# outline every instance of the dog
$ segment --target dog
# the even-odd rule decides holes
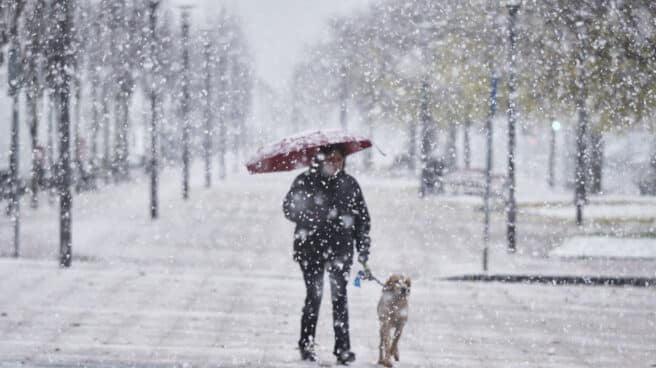
[[[402,275],[392,274],[383,286],[383,293],[379,302],[377,309],[380,326],[380,334],[379,359],[378,364],[388,367],[392,367],[391,357],[393,356],[396,361],[399,361],[399,356],[398,343],[404,327],[408,318],[408,298],[410,293],[411,281],[409,277]]]

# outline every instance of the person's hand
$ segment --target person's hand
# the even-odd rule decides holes
[[[368,272],[369,271],[369,267],[367,264],[367,256],[363,256],[361,253],[359,256],[358,254],[358,260],[364,269],[364,270]]]
[[[366,257],[363,257],[359,256],[358,258],[359,264],[360,262],[363,268],[363,279],[368,280],[372,279],[373,276],[369,267],[368,266],[366,261],[367,261]]]

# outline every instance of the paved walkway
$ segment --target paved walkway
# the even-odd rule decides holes
[[[147,217],[147,186],[142,182],[110,187],[99,193],[84,194],[75,198],[73,268],[62,270],[56,266],[56,233],[55,209],[24,210],[23,259],[0,258],[0,366],[64,367],[74,365],[94,367],[222,366],[229,367],[312,367],[299,361],[295,345],[304,290],[297,266],[291,260],[291,224],[282,219],[280,202],[293,176],[283,175],[236,178],[206,190],[193,181],[190,202],[181,201],[175,171],[163,175],[161,219],[152,223]],[[409,323],[401,342],[401,367],[618,367],[649,367],[656,364],[656,294],[653,288],[565,287],[514,284],[462,283],[440,281],[442,276],[480,272],[480,216],[474,205],[442,198],[418,199],[414,188],[401,181],[361,181],[372,214],[374,230],[371,265],[379,276],[402,271],[414,277]],[[493,245],[490,270],[497,272],[574,273],[654,273],[653,261],[598,261],[546,259],[536,249],[544,248],[554,234],[545,235],[544,224],[529,221],[521,226],[520,254],[510,255]],[[381,291],[374,284],[365,283],[362,288],[349,288],[353,347],[358,357],[355,367],[373,366],[376,362],[378,337],[375,307]],[[328,301],[325,297],[318,329],[319,354],[323,361],[332,364],[332,332]],[[8,254],[11,234],[6,218],[0,220],[0,251]],[[504,234],[500,223],[494,223],[493,244],[500,244]]]

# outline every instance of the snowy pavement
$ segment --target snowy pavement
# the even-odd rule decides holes
[[[148,189],[143,179],[75,197],[73,267],[67,270],[57,268],[57,208],[24,209],[22,259],[0,258],[0,367],[48,366],[133,367],[188,366],[265,367],[307,367],[316,365],[299,362],[296,346],[304,290],[299,269],[291,260],[291,234],[294,227],[281,216],[281,201],[294,174],[239,176],[204,190],[198,174],[193,175],[191,200],[182,202],[178,171],[169,170],[163,174],[161,218],[155,222],[148,220]],[[420,200],[409,181],[364,178],[361,183],[373,217],[371,269],[381,278],[393,272],[404,272],[413,277],[409,323],[400,342],[401,367],[504,367],[525,366],[582,367],[653,366],[656,362],[656,294],[653,288],[572,287],[537,285],[442,282],[443,276],[480,272],[481,215],[473,204],[436,197]],[[503,250],[502,214],[494,214],[490,271],[508,273],[629,274],[654,276],[654,260],[609,260],[545,258],[554,238],[562,238],[572,229],[555,229],[542,222],[520,222],[519,253],[510,255]],[[365,282],[362,288],[349,288],[353,348],[359,358],[354,367],[375,366],[378,337],[375,309],[381,291],[378,286]],[[326,365],[333,363],[329,293],[326,289],[318,330],[319,355]],[[11,225],[5,217],[0,219],[0,253],[11,253]]]
[[[297,274],[259,275],[224,273],[220,270],[185,269],[174,272],[141,271],[137,268],[110,268],[81,263],[71,270],[59,270],[50,263],[3,260],[0,311],[0,357],[5,363],[16,362],[15,366],[71,366],[75,363],[91,366],[186,366],[305,367],[313,365],[300,363],[295,346],[303,289]],[[410,320],[401,342],[401,367],[477,366],[482,367],[584,367],[649,366],[654,363],[655,294],[652,289],[588,287],[570,287],[432,282],[419,281],[413,285]],[[371,284],[360,289],[350,289],[350,298],[353,348],[359,356],[355,367],[373,366],[376,359],[377,338],[375,308],[379,290]],[[332,364],[329,306],[324,302],[318,333],[320,358]]]
[[[592,203],[584,208],[584,218],[590,221],[596,221],[615,222],[619,223],[626,222],[643,222],[656,224],[656,203],[642,202],[635,202],[631,203],[621,203],[617,204],[613,203]],[[575,207],[571,203],[564,206],[560,205],[535,207],[527,209],[526,213],[540,215],[546,217],[551,217],[556,219],[574,221]]]
[[[550,255],[560,257],[597,257],[620,258],[656,258],[656,239],[650,238],[625,239],[621,238],[605,237],[598,236],[596,237],[573,237],[567,240],[559,247],[553,250]]]

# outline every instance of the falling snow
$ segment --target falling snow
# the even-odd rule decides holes
[[[378,0],[298,2],[179,0],[0,0],[0,91],[0,166],[0,367],[214,367],[308,367],[316,363],[302,361],[298,341],[303,301],[318,281],[304,283],[302,270],[320,262],[338,274],[325,283],[315,338],[309,346],[322,366],[332,366],[334,333],[348,327],[355,368],[380,365],[378,300],[393,304],[398,297],[384,284],[393,273],[413,279],[403,314],[409,318],[399,341],[400,367],[470,366],[531,366],[578,367],[656,366],[656,293],[656,5],[649,0],[564,1],[484,1]],[[331,301],[343,297],[339,277],[347,278],[349,325],[333,319]],[[287,221],[282,202],[289,191],[285,209],[313,213],[311,224]],[[322,260],[298,258],[298,242],[320,256]],[[299,181],[316,192],[293,192]],[[344,170],[339,167],[339,155],[346,154]]]

